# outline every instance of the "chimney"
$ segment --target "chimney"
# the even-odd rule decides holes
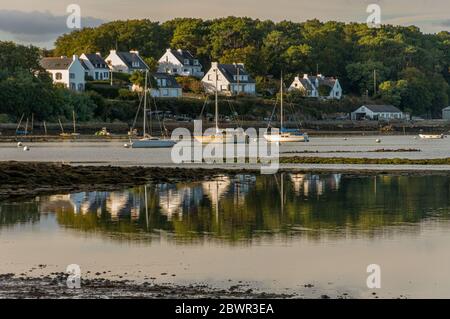
[[[167,48],[166,51],[166,52],[170,53],[172,51],[171,48]]]
[[[133,54],[139,55],[139,51],[137,50],[130,50],[130,53],[135,53]]]
[[[96,55],[101,57],[101,53],[100,52],[96,52]]]
[[[115,54],[116,52],[116,50],[110,50],[110,54]]]
[[[182,49],[177,49],[177,50],[180,54],[184,51]]]
[[[211,65],[212,68],[218,68],[218,62],[212,62]]]
[[[73,55],[73,61],[75,61],[79,59],[78,55]]]
[[[303,77],[304,79],[308,79],[308,74],[304,74]]]

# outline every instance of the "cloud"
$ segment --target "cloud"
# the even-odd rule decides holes
[[[63,15],[55,15],[48,11],[36,11],[28,12],[16,10],[0,10],[0,31],[6,32],[13,35],[17,39],[22,41],[43,42],[53,38],[57,35],[72,31],[66,25],[67,16]],[[90,17],[82,17],[81,22],[82,27],[98,26],[104,22],[103,20]]]

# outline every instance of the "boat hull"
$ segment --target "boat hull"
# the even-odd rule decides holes
[[[309,138],[308,135],[302,135],[282,134],[265,134],[264,137],[268,142],[275,143],[283,143],[302,142],[309,142]]]
[[[418,136],[422,139],[443,139],[444,137],[444,135],[433,135],[421,134]]]
[[[194,139],[198,142],[202,143],[203,144],[212,144],[219,143],[217,144],[234,143],[246,143],[248,139],[246,135],[241,136],[233,135],[228,135],[218,134],[216,135],[212,135],[194,136]]]
[[[138,140],[133,142],[131,146],[133,148],[139,149],[140,148],[169,148],[173,147],[176,143],[175,141],[169,140],[149,139],[145,139],[143,140]]]

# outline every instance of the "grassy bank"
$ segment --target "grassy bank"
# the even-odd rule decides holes
[[[334,157],[304,157],[294,156],[292,157],[286,157],[280,158],[280,163],[289,164],[367,164],[390,165],[450,165],[450,158],[424,159],[416,159],[394,158],[391,159],[387,158],[356,158]]]

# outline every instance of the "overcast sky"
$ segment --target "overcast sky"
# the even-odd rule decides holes
[[[82,26],[95,26],[104,22],[113,20],[135,18],[148,18],[154,21],[163,21],[177,17],[191,17],[212,18],[233,15],[264,19],[301,21],[316,18],[324,21],[328,20],[365,22],[368,16],[366,12],[367,4],[376,3],[380,5],[382,10],[382,23],[406,25],[417,25],[425,32],[431,33],[446,30],[450,31],[450,0],[296,0],[124,0],[13,0],[0,0],[0,40],[13,40],[25,44],[30,43],[44,47],[51,48],[57,36],[68,31],[65,23],[67,5],[74,3],[80,5],[82,12]]]

